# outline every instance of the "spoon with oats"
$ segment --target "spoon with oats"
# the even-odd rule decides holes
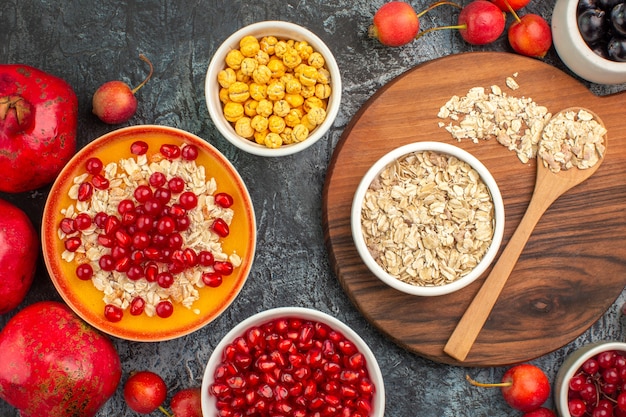
[[[461,362],[465,359],[491,312],[506,282],[536,225],[549,206],[567,191],[586,180],[598,169],[606,154],[607,140],[607,133],[603,123],[597,115],[588,110],[580,108],[568,108],[554,115],[544,127],[537,151],[537,168],[536,181],[532,197],[523,217],[495,265],[457,325],[444,348],[445,353]]]

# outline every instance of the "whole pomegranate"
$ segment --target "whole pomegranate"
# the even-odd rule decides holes
[[[30,66],[15,64],[0,64],[0,173],[0,191],[11,193],[30,191],[51,183],[76,151],[78,100],[71,86],[62,79]]]
[[[43,301],[27,306],[12,317],[0,333],[0,397],[18,409],[21,417],[64,416],[77,417],[92,417],[115,392],[121,378],[121,365],[119,356],[110,339],[85,323],[64,304],[56,301]]]
[[[24,299],[32,284],[36,268],[36,263],[39,252],[39,238],[28,216],[19,208],[7,201],[0,199],[0,314],[5,314],[17,307]]]

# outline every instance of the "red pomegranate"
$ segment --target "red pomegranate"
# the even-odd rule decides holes
[[[121,364],[119,356],[111,340],[84,322],[64,304],[54,301],[43,301],[27,306],[12,317],[0,333],[0,398],[19,409],[21,417],[64,416],[75,417],[92,417],[115,392],[121,378]]]
[[[22,302],[31,286],[36,269],[36,263],[39,252],[39,237],[27,215],[19,208],[7,201],[0,199],[0,314],[4,314],[14,309]]]

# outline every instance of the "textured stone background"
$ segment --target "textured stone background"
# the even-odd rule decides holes
[[[510,50],[504,37],[489,47],[471,47],[454,31],[438,31],[402,48],[386,48],[367,38],[365,31],[383,0],[261,0],[252,3],[239,0],[145,0],[141,1],[45,0],[3,0],[0,9],[0,62],[30,64],[62,77],[73,86],[79,98],[80,121],[78,131],[81,146],[115,128],[99,122],[91,113],[91,95],[102,82],[118,78],[133,86],[144,78],[146,67],[137,57],[142,52],[155,63],[155,77],[138,93],[139,109],[128,124],[163,124],[187,130],[206,139],[230,159],[248,185],[256,211],[258,227],[258,252],[250,276],[239,298],[222,316],[196,333],[176,340],[157,343],[141,343],[113,340],[123,360],[124,379],[131,370],[150,369],[162,375],[172,391],[200,384],[205,363],[220,338],[236,323],[259,311],[280,306],[304,306],[330,313],[353,327],[368,343],[376,355],[385,378],[387,398],[386,415],[394,417],[415,416],[517,416],[502,400],[498,391],[470,388],[465,381],[466,371],[483,380],[499,380],[505,370],[501,368],[466,369],[437,364],[405,351],[376,331],[351,304],[329,266],[321,225],[321,194],[328,162],[345,126],[366,100],[389,80],[420,63],[449,54],[473,50]],[[343,104],[332,131],[320,142],[299,155],[277,159],[264,159],[243,153],[221,138],[208,116],[204,98],[204,76],[212,54],[226,37],[244,25],[273,18],[305,25],[327,42],[341,67],[344,87]],[[544,368],[552,380],[567,353],[588,341],[623,338],[618,307],[625,301],[622,295],[604,317],[571,344],[532,362]],[[47,188],[19,195],[0,195],[26,210],[38,227]],[[39,300],[60,299],[42,263],[25,305]],[[422,28],[451,24],[456,20],[456,10],[443,6],[422,18]],[[124,405],[120,388],[98,416],[134,416]],[[549,19],[555,0],[533,0],[525,11],[538,13]],[[623,86],[605,87],[588,85],[597,95],[621,90]],[[14,409],[0,400],[0,416],[18,416]],[[544,60],[566,71],[553,49]],[[431,2],[415,0],[410,2],[419,12]],[[10,314],[0,317],[0,327],[8,321]]]

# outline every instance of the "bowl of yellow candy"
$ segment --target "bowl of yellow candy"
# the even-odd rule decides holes
[[[262,156],[285,156],[304,150],[324,137],[333,124],[338,112],[341,99],[341,79],[339,69],[332,52],[320,38],[306,28],[292,23],[280,21],[263,21],[244,27],[229,36],[216,51],[208,67],[205,82],[205,96],[209,114],[218,131],[232,144],[249,153]]]

